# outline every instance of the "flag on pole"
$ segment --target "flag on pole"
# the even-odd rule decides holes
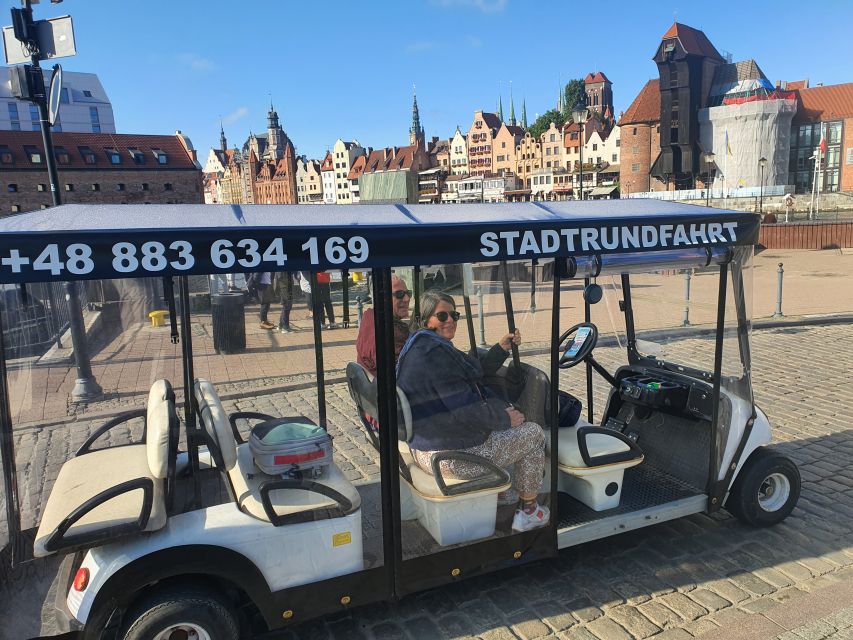
[[[733,155],[730,143],[727,129],[726,128],[725,135],[725,147],[726,153],[729,157]]]
[[[819,148],[822,154],[826,153],[827,143],[822,131],[820,142],[819,144]]]

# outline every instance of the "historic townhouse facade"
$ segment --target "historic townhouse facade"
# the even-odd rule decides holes
[[[328,151],[321,165],[321,177],[323,197],[324,204],[336,204],[337,200],[337,183],[336,173],[333,156],[331,152]]]
[[[517,165],[516,174],[519,178],[519,189],[531,189],[531,174],[542,167],[541,141],[534,139],[528,131],[524,135],[516,149],[516,153]]]
[[[467,142],[466,137],[457,128],[450,142],[450,166],[451,174],[457,176],[467,175],[468,171],[468,157]]]
[[[336,204],[352,204],[353,198],[351,184],[349,180],[350,170],[357,157],[366,155],[366,150],[356,141],[346,142],[339,138],[335,143],[331,152],[333,157],[336,192]]]
[[[479,176],[493,172],[495,154],[494,149],[494,139],[501,126],[501,122],[497,114],[477,110],[467,136],[468,146],[468,174],[472,176]]]
[[[514,174],[517,169],[516,147],[520,142],[524,135],[524,131],[521,127],[502,123],[494,140],[495,158],[493,173],[498,175],[502,175],[509,172]]]
[[[304,157],[297,158],[297,199],[299,204],[323,204],[322,178],[319,161],[315,160],[309,160]]]

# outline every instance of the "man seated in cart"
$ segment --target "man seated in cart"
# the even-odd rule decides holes
[[[549,509],[536,503],[545,468],[545,439],[542,427],[527,420],[521,412],[489,390],[484,383],[484,375],[495,373],[506,359],[513,344],[521,344],[520,332],[508,333],[479,360],[456,349],[452,342],[460,315],[451,296],[431,290],[422,297],[420,316],[416,319],[419,329],[409,338],[400,354],[397,367],[397,382],[411,403],[413,434],[410,444],[415,463],[429,473],[433,455],[441,451],[453,450],[482,456],[502,468],[514,467],[513,489],[498,498],[505,503],[519,502],[512,526],[513,530],[524,531],[545,525],[549,520]],[[472,478],[482,474],[482,467],[474,462],[454,459],[440,462],[440,470],[461,478]]]
[[[407,283],[397,275],[392,275],[392,308],[394,332],[395,359],[398,357],[410,333],[408,320],[409,314],[409,306],[412,296],[412,291],[407,288]],[[374,309],[367,309],[363,313],[356,342],[357,362],[365,368],[374,378],[377,374]]]

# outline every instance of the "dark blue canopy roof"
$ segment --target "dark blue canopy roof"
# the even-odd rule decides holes
[[[9,282],[266,270],[328,269],[526,259],[747,244],[757,241],[758,215],[654,200],[631,199],[575,202],[436,205],[67,205],[0,219],[0,282]]]

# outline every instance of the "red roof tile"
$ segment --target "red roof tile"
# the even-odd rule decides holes
[[[589,84],[606,82],[610,82],[603,72],[597,71],[596,72],[587,74],[584,80],[584,84]]]
[[[699,55],[723,61],[722,57],[707,37],[702,31],[680,23],[674,22],[663,36],[662,40],[677,38],[680,42],[686,53],[690,54]]]
[[[173,135],[99,134],[57,132],[52,135],[56,155],[63,153],[68,156],[68,162],[57,163],[59,169],[118,169],[129,170],[196,169],[195,164],[178,138]],[[7,147],[13,155],[13,165],[3,168],[45,168],[44,162],[32,164],[25,147],[31,147],[43,156],[43,147],[40,132],[0,131],[0,147]],[[106,150],[117,151],[120,159],[119,164],[113,164]],[[166,164],[161,164],[154,150],[163,152],[166,156]],[[83,157],[84,152],[93,155],[94,161],[86,162]],[[141,162],[135,160],[131,150],[137,151]]]
[[[657,78],[648,81],[629,107],[622,116],[619,125],[622,126],[626,124],[656,122],[660,120],[661,101],[660,96],[660,82]]]
[[[496,133],[501,125],[501,121],[497,114],[488,112],[482,112],[483,121],[486,125]]]
[[[853,117],[853,83],[841,84],[803,89],[798,92],[798,111],[793,120],[800,122],[816,122]]]
[[[792,81],[787,82],[785,86],[785,90],[800,90],[809,88],[809,79],[804,80]]]
[[[334,164],[332,154],[328,151],[326,155],[322,162],[321,171],[334,171]]]
[[[355,180],[359,179],[364,172],[367,165],[367,156],[361,155],[356,158],[348,174],[347,179],[350,180]]]

